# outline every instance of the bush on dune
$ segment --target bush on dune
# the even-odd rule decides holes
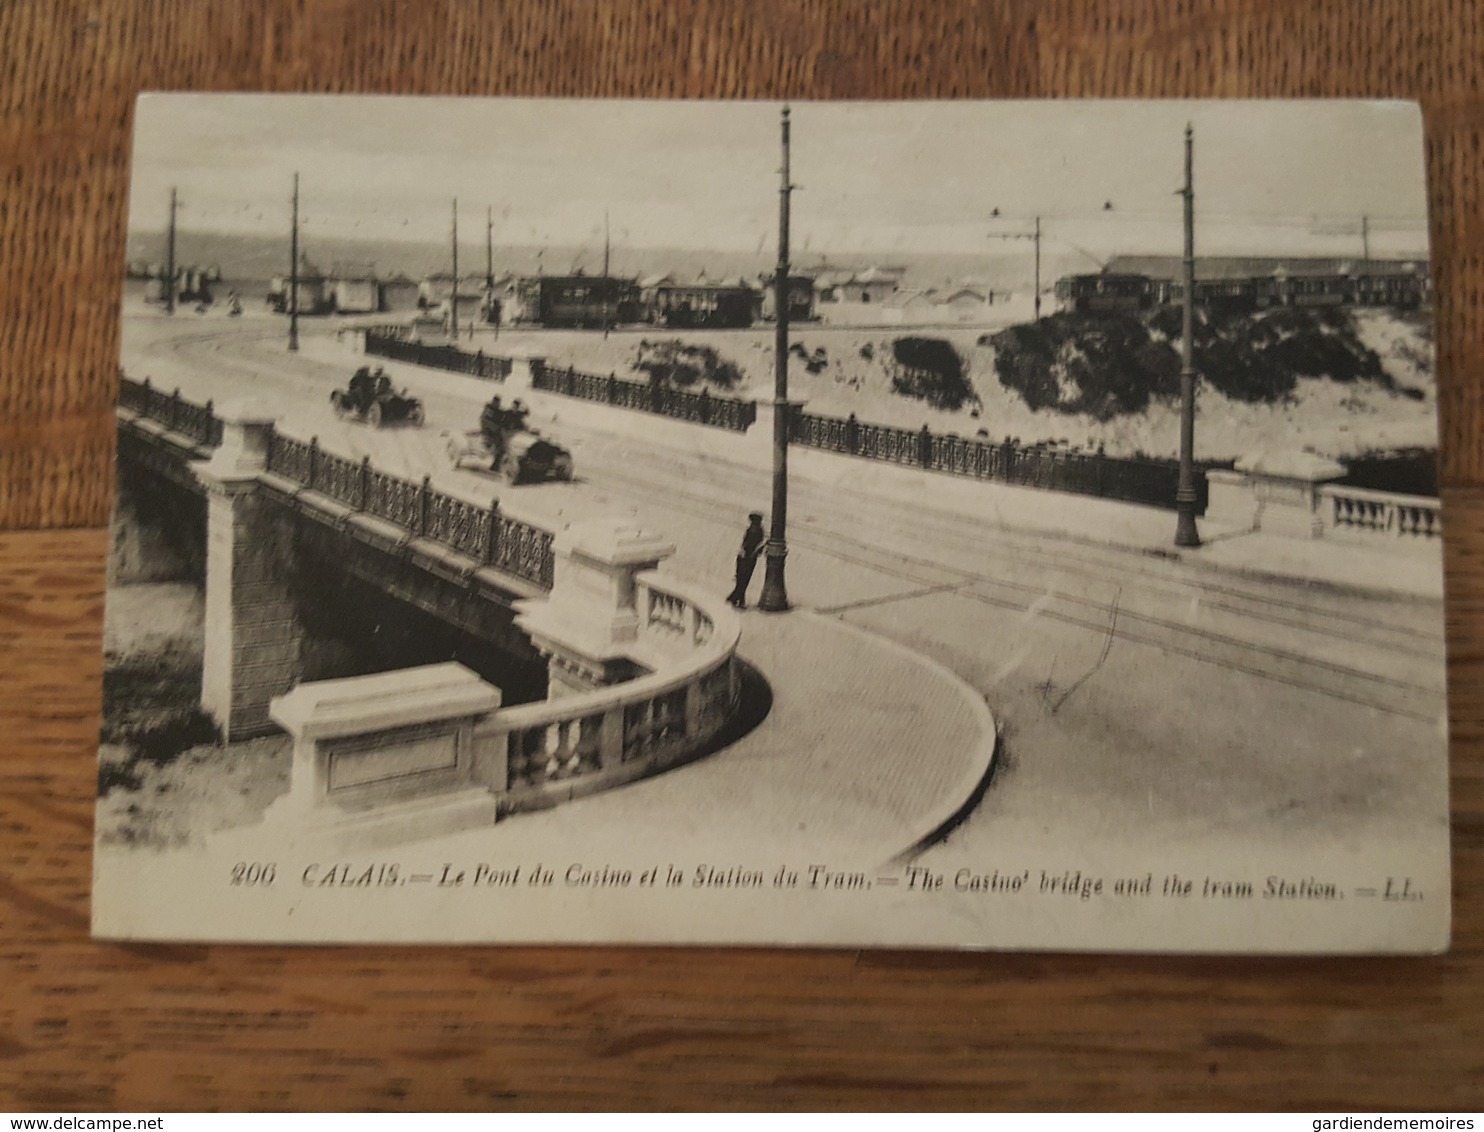
[[[949,341],[935,338],[909,336],[896,339],[892,344],[894,364],[891,368],[892,392],[926,402],[934,408],[946,411],[955,411],[978,400],[962,359]]]
[[[1169,400],[1178,395],[1180,362],[1177,348],[1184,318],[1178,306],[1167,306],[1145,314],[1080,315],[1060,313],[1031,324],[1008,328],[980,341],[996,349],[995,365],[1000,384],[1020,394],[1030,408],[1091,415],[1099,421],[1144,410],[1152,400]],[[1396,391],[1377,354],[1361,342],[1349,313],[1337,308],[1285,309],[1244,314],[1196,310],[1193,331],[1193,361],[1200,378],[1231,400],[1269,404],[1292,396],[1299,378],[1326,379],[1346,384],[1368,382]]]
[[[687,389],[702,384],[723,390],[732,390],[742,383],[742,374],[736,364],[720,356],[715,349],[674,339],[655,341],[644,339],[639,344],[633,368],[644,374],[651,384]]]

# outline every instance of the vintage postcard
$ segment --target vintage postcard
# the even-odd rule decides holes
[[[1415,105],[1377,102],[709,103],[147,94],[138,102],[122,316],[116,505],[110,547],[93,918],[99,937],[179,940],[629,943],[1256,952],[1437,952],[1449,944],[1449,826],[1437,403],[1421,117]]]

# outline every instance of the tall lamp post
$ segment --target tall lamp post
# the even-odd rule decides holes
[[[176,187],[171,187],[170,208],[167,241],[167,254],[164,281],[165,312],[171,315],[175,313],[176,300],[175,265],[176,243],[176,219],[179,206]]]
[[[789,214],[791,190],[789,153],[790,139],[790,109],[785,105],[781,115],[782,152],[778,262],[774,281],[776,318],[774,424],[772,501],[769,537],[765,545],[765,577],[758,604],[760,610],[780,613],[789,609],[785,578],[787,490],[787,454],[791,416],[788,398],[789,260]]]
[[[452,222],[451,231],[452,253],[452,288],[450,296],[450,311],[451,339],[458,339],[458,295],[459,281],[458,258],[458,232],[457,197],[452,200]]]
[[[1195,398],[1195,372],[1193,362],[1193,335],[1195,271],[1194,267],[1193,150],[1193,128],[1188,124],[1185,133],[1185,179],[1183,188],[1184,240],[1183,274],[1184,278],[1180,387],[1181,401],[1179,468],[1176,497],[1177,525],[1174,543],[1179,547],[1199,547],[1201,542],[1196,523],[1196,502],[1193,456]]]
[[[289,325],[288,348],[289,352],[297,352],[299,348],[298,319],[299,296],[298,291],[298,266],[299,258],[298,243],[299,221],[299,174],[295,172],[292,205],[290,290],[288,298],[289,304]]]

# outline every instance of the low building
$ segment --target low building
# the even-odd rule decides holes
[[[379,299],[378,310],[385,311],[411,310],[418,308],[419,284],[404,274],[399,274],[390,278],[378,282]]]
[[[285,275],[273,276],[265,302],[273,310],[279,313],[288,313],[291,305],[290,290],[294,291],[297,297],[297,313],[311,315],[323,314],[332,309],[333,301],[329,278],[306,260],[302,260],[295,282]]]
[[[835,270],[821,273],[816,279],[815,288],[818,301],[822,303],[883,303],[900,290],[907,268],[873,266],[862,270]]]
[[[334,309],[337,313],[372,313],[380,310],[380,289],[374,275],[341,275],[337,274],[330,282],[330,294]]]
[[[948,294],[941,299],[938,306],[949,321],[957,321],[970,322],[988,317],[990,304],[988,295],[972,288],[962,287]]]

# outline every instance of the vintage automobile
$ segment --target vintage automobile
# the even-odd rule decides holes
[[[510,484],[549,480],[571,481],[574,476],[574,465],[570,452],[528,425],[518,401],[511,409],[501,410],[497,400],[487,405],[481,417],[481,428],[473,431],[446,434],[448,455],[453,468],[477,467],[498,473]]]
[[[360,367],[352,377],[345,390],[333,390],[329,398],[338,415],[364,421],[375,427],[394,422],[404,422],[416,427],[424,423],[424,410],[420,400],[409,395],[405,389],[399,391],[393,387],[390,379],[380,366],[374,372],[368,367]]]

